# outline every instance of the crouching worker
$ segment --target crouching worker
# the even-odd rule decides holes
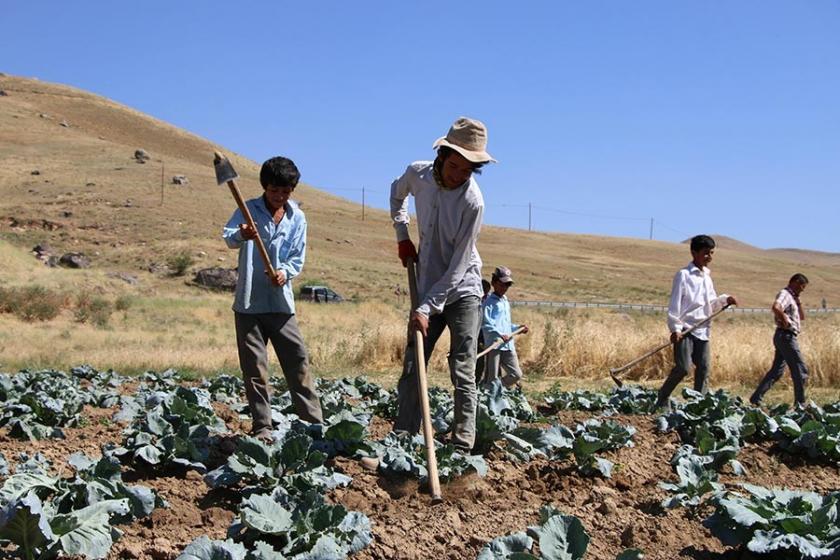
[[[764,395],[783,375],[785,364],[789,367],[793,383],[795,405],[805,405],[805,388],[808,376],[808,371],[799,348],[797,337],[801,331],[801,323],[805,317],[804,310],[800,301],[800,296],[807,286],[809,282],[805,275],[798,273],[790,278],[788,286],[779,292],[771,308],[774,315],[777,327],[773,339],[775,354],[772,365],[749,400],[754,406],[759,406]]]
[[[391,186],[390,205],[398,242],[398,254],[404,266],[414,259],[418,261],[417,287],[419,306],[411,311],[409,322],[409,339],[398,389],[398,414],[393,430],[414,433],[420,430],[421,416],[413,333],[418,329],[423,335],[426,361],[446,326],[450,332],[449,368],[454,387],[454,419],[451,442],[460,451],[469,453],[475,442],[476,388],[475,378],[477,335],[480,327],[481,261],[476,245],[481,225],[484,206],[483,198],[473,174],[485,164],[494,161],[486,151],[486,128],[481,122],[461,117],[454,122],[447,135],[434,143],[437,153],[436,160],[413,162]],[[408,195],[414,195],[419,234],[419,255],[409,237]]]
[[[501,379],[503,386],[510,387],[519,382],[523,376],[518,360],[512,333],[521,327],[512,323],[510,303],[506,296],[507,291],[513,283],[510,269],[500,266],[495,269],[491,281],[492,291],[483,304],[483,311],[482,332],[487,345],[491,345],[500,338],[502,342],[497,348],[489,351],[486,357],[485,371],[483,385],[490,385],[495,379],[499,378],[500,370],[504,373]],[[522,329],[523,334],[528,332],[528,327],[523,324]]]
[[[304,214],[290,198],[301,176],[293,161],[283,157],[274,157],[264,163],[260,172],[260,181],[264,191],[263,196],[246,201],[257,228],[254,232],[238,208],[224,228],[223,237],[229,248],[239,249],[238,268],[239,273],[233,306],[238,353],[248,402],[253,421],[251,434],[260,438],[269,438],[272,427],[267,342],[271,342],[288,385],[296,412],[301,419],[313,423],[323,423],[322,411],[312,378],[309,373],[307,352],[296,321],[292,279],[300,274],[305,258],[307,226]],[[270,278],[254,241],[260,235],[277,274]]]

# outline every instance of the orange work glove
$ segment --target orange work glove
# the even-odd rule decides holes
[[[417,255],[416,248],[411,240],[404,240],[398,242],[398,255],[404,267],[407,267],[409,260],[417,260]]]

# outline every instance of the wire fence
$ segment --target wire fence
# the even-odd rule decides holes
[[[600,308],[634,310],[653,313],[666,313],[669,306],[648,304],[616,303],[590,302],[566,302],[535,300],[510,300],[511,306],[532,307],[571,308]],[[726,310],[727,313],[741,314],[772,313],[769,307],[754,308],[748,307],[731,307]],[[806,313],[812,314],[833,313],[840,312],[840,308],[836,307],[829,307],[821,308],[807,308]]]

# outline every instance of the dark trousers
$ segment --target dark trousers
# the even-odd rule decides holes
[[[448,360],[451,380],[455,388],[454,397],[454,421],[451,440],[454,445],[462,449],[472,449],[475,439],[475,428],[477,395],[475,373],[478,324],[480,316],[480,299],[476,296],[468,296],[445,306],[442,313],[430,317],[427,336],[424,340],[424,353],[427,364],[437,341],[447,326],[450,332],[450,352]],[[416,366],[414,336],[409,338],[405,353],[403,371],[398,383],[398,414],[393,430],[417,433],[422,425]]]
[[[790,371],[794,389],[795,404],[805,404],[805,387],[808,376],[808,370],[801,354],[796,334],[792,331],[777,328],[773,338],[775,353],[772,365],[750,398],[751,403],[758,405],[767,391],[782,377],[786,363]]]
[[[322,410],[313,380],[309,373],[307,352],[294,315],[279,313],[251,314],[235,313],[235,325],[240,364],[247,398],[253,421],[252,431],[257,432],[264,429],[271,429],[270,389],[267,344],[270,340],[279,360],[296,412],[301,419],[313,423],[323,423]]]
[[[689,334],[674,345],[674,356],[675,364],[658,393],[657,406],[666,406],[671,393],[688,373],[691,364],[695,365],[694,384],[694,390],[703,393],[708,392],[708,385],[710,358],[710,345],[708,340],[701,340]]]
[[[485,369],[486,359],[486,355],[476,359],[476,368],[475,372],[476,384],[479,385],[482,381]],[[483,332],[480,328],[478,332],[477,347],[477,354],[484,350],[485,344],[483,337]]]

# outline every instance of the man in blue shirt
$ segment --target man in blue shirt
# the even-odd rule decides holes
[[[506,387],[511,387],[522,379],[523,375],[519,364],[512,333],[520,327],[511,323],[511,315],[510,304],[506,296],[507,291],[513,283],[510,269],[503,266],[496,268],[492,276],[491,283],[493,290],[483,303],[483,310],[482,333],[486,344],[491,344],[498,339],[505,341],[499,347],[490,351],[486,356],[485,371],[483,383],[486,387],[499,377],[500,369],[505,373],[500,382]],[[528,327],[523,325],[523,334],[528,332]]]
[[[307,224],[303,212],[290,198],[301,176],[293,161],[283,157],[274,157],[264,163],[260,172],[260,182],[264,189],[263,196],[249,200],[246,204],[257,227],[257,232],[248,225],[241,211],[237,209],[224,228],[223,237],[229,248],[239,249],[238,269],[239,273],[233,307],[239,357],[247,398],[253,421],[251,434],[257,437],[269,439],[272,426],[271,418],[267,344],[270,340],[280,362],[298,417],[312,423],[323,423],[322,411],[313,380],[308,371],[308,356],[295,316],[292,279],[300,274],[305,258]],[[276,272],[274,277],[270,278],[254,241],[258,234],[262,239]]]

